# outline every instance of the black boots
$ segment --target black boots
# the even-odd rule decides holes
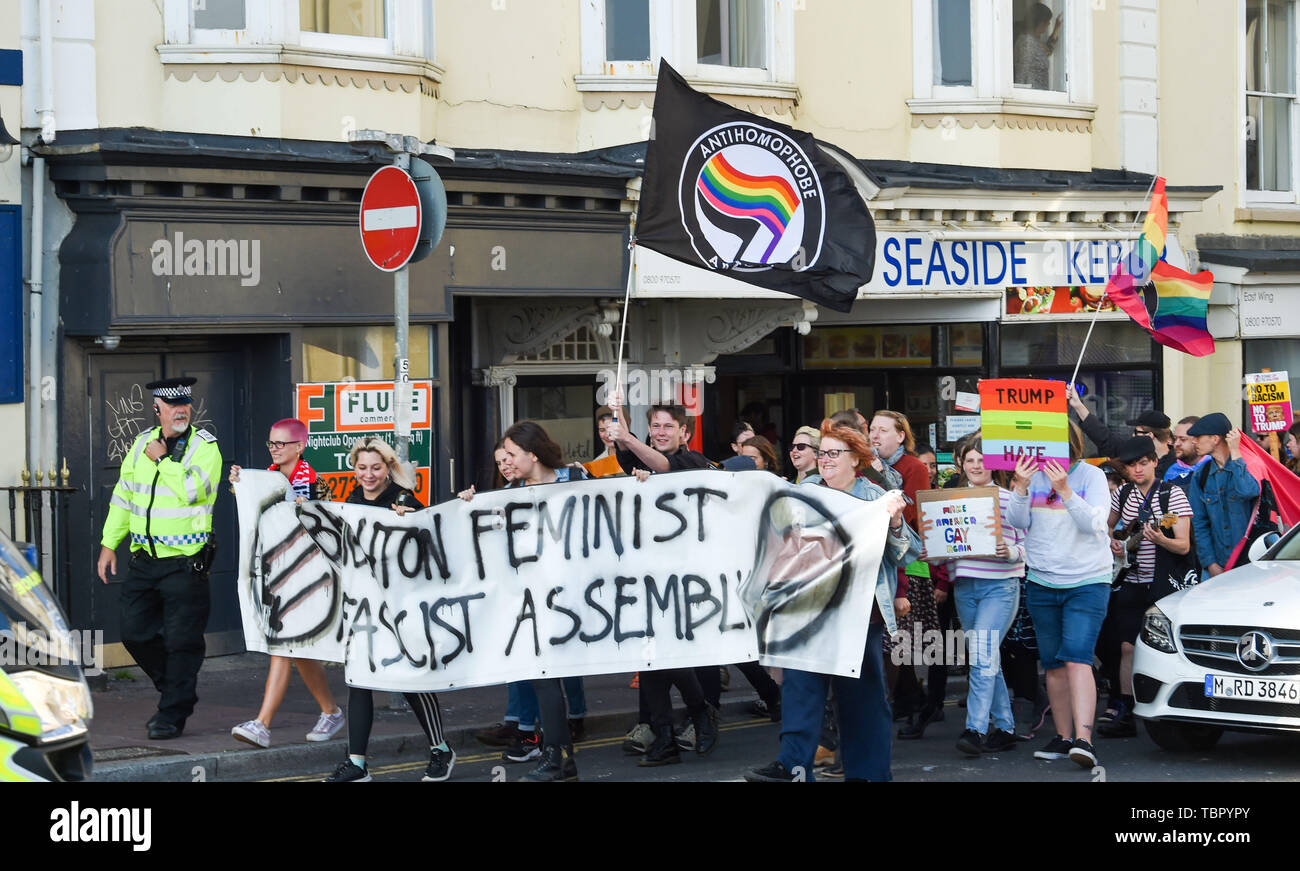
[[[519,782],[578,782],[578,772],[573,756],[573,745],[562,746],[547,743],[543,749],[537,767],[519,778]]]
[[[707,755],[715,749],[719,734],[718,710],[707,703],[703,709],[691,715],[696,734],[695,750],[698,755]]]
[[[680,749],[675,739],[671,725],[654,726],[654,740],[647,749],[643,757],[637,764],[641,767],[651,767],[677,763],[681,762]]]

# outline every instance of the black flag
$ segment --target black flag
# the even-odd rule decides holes
[[[844,313],[849,311],[860,287],[872,278],[876,250],[874,221],[850,178],[837,162],[823,154],[812,135],[736,109],[693,90],[681,76],[661,59],[636,232],[636,242],[677,260],[765,288],[795,295]]]

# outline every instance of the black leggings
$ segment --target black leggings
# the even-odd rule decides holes
[[[348,751],[350,755],[364,756],[367,749],[374,715],[373,690],[349,686],[347,715],[348,735]],[[436,692],[409,692],[403,694],[432,747],[444,743],[443,730],[439,705]]]

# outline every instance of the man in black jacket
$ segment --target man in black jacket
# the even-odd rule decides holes
[[[1166,415],[1154,409],[1144,412],[1135,419],[1127,422],[1133,428],[1129,434],[1117,436],[1096,416],[1078,396],[1072,385],[1067,385],[1067,395],[1070,407],[1074,410],[1079,420],[1082,431],[1096,446],[1098,456],[1116,457],[1125,441],[1134,436],[1148,437],[1153,441],[1157,458],[1156,480],[1161,480],[1177,458],[1171,450],[1171,421]]]

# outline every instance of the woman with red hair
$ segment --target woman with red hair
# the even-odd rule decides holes
[[[775,762],[744,775],[751,782],[787,782],[811,779],[828,689],[833,685],[838,704],[841,743],[846,779],[889,781],[892,717],[885,687],[882,639],[896,630],[894,602],[898,568],[919,557],[920,541],[903,519],[904,500],[897,491],[885,491],[858,474],[876,458],[869,443],[860,431],[823,420],[817,460],[821,481],[800,486],[828,486],[867,501],[881,500],[891,519],[878,571],[868,632],[858,679],[785,669],[782,690],[783,715],[780,754]]]

